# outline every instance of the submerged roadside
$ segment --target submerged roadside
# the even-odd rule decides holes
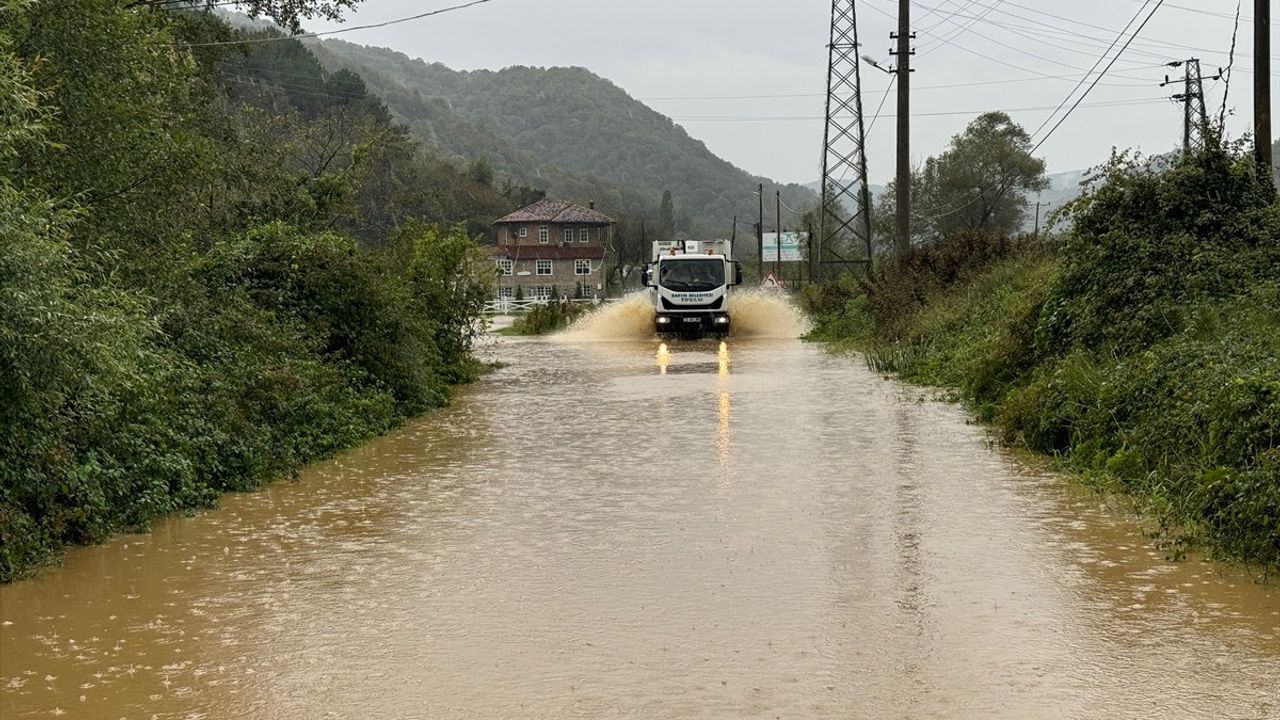
[[[1159,522],[1159,536],[1174,556],[1198,545],[1219,558],[1261,565],[1266,575],[1280,570],[1280,281],[1280,214],[1270,187],[1254,183],[1247,159],[1213,150],[1163,171],[1117,161],[1104,172],[1105,184],[1088,192],[1074,208],[1074,227],[1061,242],[1013,241],[973,237],[951,238],[919,251],[871,281],[811,290],[807,299],[817,323],[812,339],[826,341],[836,350],[861,352],[871,367],[915,383],[943,387],[997,430],[1003,442],[1055,457],[1061,466],[1094,487],[1131,496],[1141,511]]]

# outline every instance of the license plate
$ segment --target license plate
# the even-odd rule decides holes
[[[703,319],[694,317],[687,317],[683,319],[683,322],[688,323],[701,323]]]

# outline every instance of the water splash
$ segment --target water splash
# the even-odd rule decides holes
[[[731,295],[728,308],[732,323],[731,338],[798,338],[808,331],[809,323],[804,314],[783,295],[759,290],[735,290]],[[556,339],[576,342],[602,342],[651,339],[655,337],[654,324],[655,312],[647,290],[628,294],[622,301],[604,306],[582,318],[558,335]]]
[[[580,342],[601,342],[646,339],[654,337],[654,322],[655,312],[646,290],[629,294],[622,301],[605,305],[583,317],[557,336],[557,339]]]
[[[804,313],[783,294],[760,290],[736,290],[730,295],[729,312],[732,323],[731,338],[798,338],[808,332],[810,325]]]

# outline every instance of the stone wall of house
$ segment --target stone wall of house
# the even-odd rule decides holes
[[[525,246],[570,245],[577,247],[601,247],[607,242],[610,228],[606,227],[570,224],[548,223],[526,223],[522,224],[508,224],[499,229],[499,244],[506,246]],[[540,228],[544,226],[548,227],[548,243],[540,243]],[[564,235],[566,228],[573,232],[573,239],[571,243],[567,242]],[[584,243],[581,238],[583,230],[587,231],[588,241]],[[523,229],[525,237],[519,236]]]
[[[535,295],[546,295],[551,294],[545,289],[554,287],[560,296],[575,297],[578,284],[583,283],[588,291],[587,296],[598,295],[604,298],[604,261],[600,259],[583,260],[588,263],[592,271],[586,275],[577,275],[576,268],[577,261],[573,259],[557,259],[551,261],[551,275],[537,275],[538,260],[522,259],[513,261],[513,274],[500,276],[497,285],[500,294],[507,293],[514,297],[516,287],[524,288],[523,296],[529,300]]]

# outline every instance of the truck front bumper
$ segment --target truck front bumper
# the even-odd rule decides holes
[[[655,319],[655,327],[658,334],[665,335],[697,336],[714,335],[728,335],[731,326],[730,319],[727,313],[697,313],[659,312]]]

